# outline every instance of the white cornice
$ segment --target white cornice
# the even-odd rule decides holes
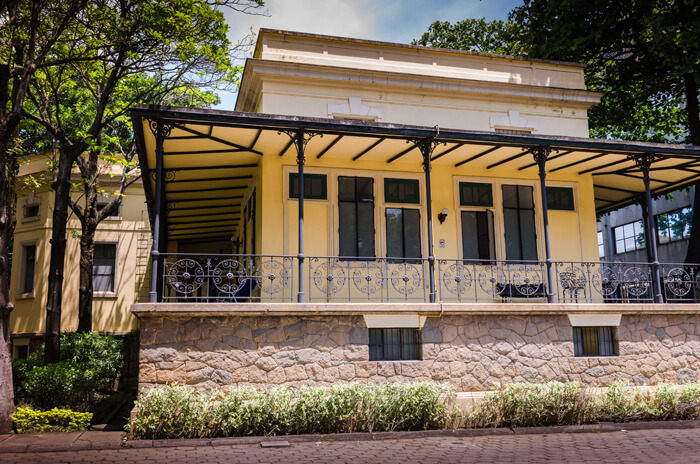
[[[502,99],[510,101],[514,99],[531,101],[554,102],[561,106],[576,107],[587,109],[598,103],[604,94],[585,90],[571,89],[465,79],[354,69],[340,67],[250,59],[247,61],[236,107],[236,111],[255,111],[255,107],[251,106],[259,97],[263,80],[273,81],[278,80],[302,82],[325,82],[329,85],[382,87],[385,91],[392,88],[402,91],[419,91],[425,94],[441,95],[448,94],[455,99],[455,93],[462,94],[456,98],[471,99],[477,98]]]

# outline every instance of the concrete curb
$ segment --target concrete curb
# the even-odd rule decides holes
[[[29,444],[19,445],[9,444],[0,438],[0,453],[31,453],[130,448],[136,449],[151,448],[256,445],[266,442],[284,441],[291,444],[313,442],[356,441],[393,440],[405,440],[418,438],[445,437],[465,438],[510,435],[538,435],[568,433],[602,433],[643,430],[664,429],[700,429],[700,420],[687,420],[685,421],[663,421],[620,423],[604,423],[581,425],[510,428],[430,430],[422,431],[358,433],[293,435],[262,437],[232,437],[193,439],[131,440],[124,443],[115,441],[108,442],[102,441],[59,444]]]

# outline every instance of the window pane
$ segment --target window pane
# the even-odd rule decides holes
[[[493,239],[493,215],[491,211],[463,211],[461,215],[462,225],[463,259],[481,259],[486,260],[491,259],[495,259]]]
[[[614,345],[611,327],[598,327],[597,330],[598,330],[599,356],[614,356]]]
[[[344,177],[340,176],[338,179],[339,193],[339,201],[348,201],[355,202],[355,177]]]
[[[534,208],[533,197],[533,188],[529,186],[518,186],[518,201],[520,208],[532,209]]]
[[[357,239],[355,203],[341,201],[339,204],[339,254],[342,256],[356,256],[357,252]]]
[[[370,351],[369,356],[369,360],[372,361],[383,360],[383,348],[382,333],[382,329],[370,328],[369,331],[369,345]]]
[[[102,292],[110,292],[114,291],[114,284],[116,244],[96,244],[94,250],[93,273],[93,291]]]
[[[357,203],[357,242],[358,256],[365,257],[373,257],[375,248],[374,243],[374,207],[373,203]]]
[[[487,183],[463,182],[459,182],[460,200],[460,204],[464,206],[484,206],[489,207],[493,206],[492,193],[492,185]]]
[[[520,210],[520,230],[522,245],[522,259],[529,260],[537,260],[537,249],[535,227],[534,210]]]
[[[506,260],[518,260],[522,259],[521,247],[520,246],[519,228],[518,211],[515,209],[504,209],[504,221],[506,250]]]
[[[518,208],[517,191],[517,186],[511,185],[502,185],[503,200],[503,204],[504,208]]]
[[[369,328],[369,361],[385,361],[416,360],[420,360],[419,337],[417,329],[411,328]]]
[[[399,179],[387,178],[384,180],[385,190],[385,201],[391,203],[419,203],[419,181],[412,179]]]
[[[27,294],[33,292],[34,288],[34,280],[36,257],[36,245],[31,245],[24,247],[25,261],[25,267],[23,287],[22,291]]]
[[[413,209],[404,209],[404,235],[405,257],[410,258],[421,258],[420,226],[420,214],[419,210]]]
[[[374,201],[373,188],[373,178],[368,178],[356,177],[356,189],[357,201]]]
[[[472,211],[463,211],[461,214],[462,225],[463,259],[481,259],[479,251],[479,241],[477,217],[478,212]]]
[[[386,208],[386,229],[387,251],[387,257],[403,257],[404,244],[403,241],[403,220],[402,209],[398,208]]]

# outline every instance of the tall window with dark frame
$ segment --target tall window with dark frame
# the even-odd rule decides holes
[[[386,208],[386,223],[387,257],[392,258],[421,258],[420,230],[420,213],[418,209],[398,208]]]
[[[506,250],[506,260],[538,260],[534,208],[533,187],[520,185],[502,185],[503,199],[503,208]]]
[[[34,290],[34,281],[36,262],[36,245],[34,244],[23,246],[24,258],[24,271],[22,285],[22,294],[31,294]]]
[[[420,226],[420,210],[411,208],[387,207],[385,211],[386,229],[387,258],[421,258]],[[384,198],[386,203],[413,204],[419,204],[419,181],[414,179],[384,178]]]
[[[600,327],[573,327],[574,345],[574,355],[577,357],[600,356],[615,356],[615,349],[613,327],[605,326]]]
[[[346,257],[375,257],[374,199],[374,178],[338,176],[339,202],[339,255]]]
[[[390,361],[413,360],[420,360],[419,334],[417,329],[413,328],[369,328],[369,361]]]
[[[116,244],[96,244],[94,250],[93,275],[93,292],[114,292],[116,249]]]
[[[495,260],[494,231],[493,211],[487,210],[485,211],[461,211],[462,240],[463,259]]]

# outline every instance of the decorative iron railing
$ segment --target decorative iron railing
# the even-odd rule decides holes
[[[391,301],[408,300],[427,301],[427,290],[428,263],[427,259],[409,259],[405,260],[389,258],[329,257],[307,257],[309,285],[308,301],[369,301]]]
[[[430,273],[434,271],[437,300],[448,302],[505,302],[548,301],[571,303],[700,302],[700,264],[660,264],[656,268],[650,263],[568,262],[551,262],[552,286],[548,284],[548,268],[546,262],[532,261],[435,260],[432,266],[428,259],[365,258],[357,257],[306,257],[303,261],[305,280],[300,284],[297,278],[300,259],[295,256],[175,254],[160,254],[162,268],[160,302],[206,302],[297,301],[297,295],[303,290],[306,301],[351,302],[430,301]],[[659,285],[655,285],[654,275],[658,275]]]
[[[241,302],[267,300],[293,301],[296,294],[294,282],[296,258],[284,256],[242,255],[165,254],[161,254],[163,270],[162,279],[162,301],[167,302],[185,301],[190,302]]]

